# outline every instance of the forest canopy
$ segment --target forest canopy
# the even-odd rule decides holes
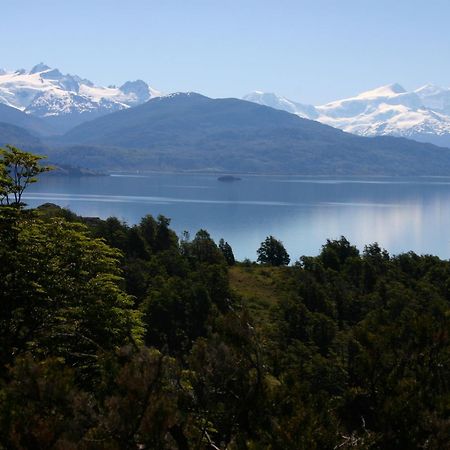
[[[3,149],[0,163],[2,196],[11,198],[0,206],[0,436],[0,449],[338,449],[445,449],[450,441],[450,263],[434,256],[409,253],[391,256],[375,242],[360,251],[345,238],[325,242],[318,256],[305,256],[290,265],[286,250],[274,245],[283,258],[258,262],[236,262],[230,245],[223,240],[217,245],[206,230],[200,230],[192,239],[187,235],[179,237],[171,230],[169,218],[146,216],[135,226],[113,219],[84,218],[50,203],[30,210],[16,197],[7,162],[12,153],[33,165],[22,173],[34,179],[43,169],[39,159],[19,149]],[[260,255],[272,255],[266,245]],[[280,242],[270,236],[265,244]]]

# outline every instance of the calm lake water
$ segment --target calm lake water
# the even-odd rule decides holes
[[[227,183],[218,181],[215,175],[150,174],[146,175],[118,175],[98,177],[75,177],[47,176],[31,187],[26,195],[26,202],[33,207],[46,202],[52,202],[68,208],[81,215],[102,217],[116,216],[130,224],[137,223],[145,214],[162,214],[172,219],[171,226],[179,234],[188,229],[192,237],[199,228],[206,228],[216,241],[222,237],[230,243],[238,259],[256,259],[256,250],[266,236],[272,234],[283,242],[293,261],[302,255],[316,255],[327,238],[337,238],[343,235],[360,248],[375,241],[394,254],[411,250],[420,254],[429,253],[445,258],[450,258],[450,178],[345,178],[271,177],[243,176],[241,181]]]

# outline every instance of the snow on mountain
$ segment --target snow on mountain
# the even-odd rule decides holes
[[[316,107],[320,116],[334,118],[353,118],[363,115],[372,114],[376,109],[380,108],[383,113],[387,105],[400,105],[415,110],[421,108],[422,104],[420,99],[414,92],[410,93],[406,92],[401,86],[397,84],[392,85],[384,86],[358,95],[355,97],[331,102],[325,105]]]
[[[275,94],[256,91],[245,96],[244,100],[287,111],[304,118],[316,120],[348,132],[365,136],[384,135],[402,136],[450,146],[450,89],[429,84],[412,91],[407,91],[400,85],[395,83],[367,91],[353,97],[331,102],[324,105],[316,106],[300,103]],[[0,103],[14,108],[42,119],[62,133],[81,123],[109,113],[139,105],[162,94],[141,80],[128,81],[119,87],[112,86],[106,87],[96,85],[89,80],[75,75],[65,74],[40,62],[29,71],[22,69],[15,71],[0,70]]]
[[[0,69],[0,102],[25,112],[42,118],[56,121],[58,118],[60,124],[65,124],[64,128],[90,119],[92,115],[97,116],[134,106],[145,102],[150,99],[162,95],[141,80],[126,83],[120,87],[103,87],[94,85],[91,81],[73,75],[61,73],[58,69],[53,69],[40,62],[29,71],[21,70],[13,72]]]
[[[445,114],[450,115],[450,88],[442,88],[434,85],[428,84],[414,91],[418,96],[421,100],[423,105],[428,108]]]
[[[100,112],[105,113],[117,111],[128,107],[126,104],[103,97],[94,100],[88,96],[82,93],[78,93],[71,91],[57,90],[49,90],[36,94],[33,100],[24,111],[38,117],[45,118],[74,114],[80,115],[89,113]]]
[[[406,93],[406,91],[401,85],[397,83],[392,84],[383,86],[361,93],[356,97],[363,99],[372,99],[380,97],[391,97]]]
[[[287,98],[278,96],[273,93],[266,93],[259,91],[255,91],[243,97],[244,100],[264,105],[277,109],[284,110],[291,113],[296,114],[304,118],[315,119],[319,116],[314,106],[298,103],[287,99]]]
[[[354,97],[338,100],[319,106],[303,105],[274,94],[267,94],[259,91],[246,95],[244,99],[275,108],[284,110],[312,120],[316,120],[351,133],[365,136],[390,135],[406,137],[450,146],[450,89],[427,85],[413,91],[406,91],[400,84],[395,83],[364,92]]]

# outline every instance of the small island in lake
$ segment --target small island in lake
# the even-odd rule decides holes
[[[241,178],[230,175],[225,175],[217,178],[218,181],[225,182],[229,182],[240,181],[241,179]]]

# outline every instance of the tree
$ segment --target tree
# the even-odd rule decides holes
[[[258,256],[257,261],[261,263],[276,266],[288,265],[290,261],[289,255],[281,242],[272,236],[268,236],[261,244],[260,248],[257,251]]]
[[[47,222],[34,218],[22,218],[17,226],[17,238],[13,243],[0,246],[0,346],[3,350],[0,359],[0,366],[10,363],[12,358],[28,350],[35,355],[42,354],[62,356],[75,365],[86,367],[96,360],[98,353],[115,349],[131,341],[138,342],[143,331],[139,313],[133,309],[133,300],[120,288],[122,280],[118,262],[120,251],[108,247],[101,239],[93,239],[83,224],[70,224],[61,219],[52,219]],[[0,241],[3,242],[3,233],[0,233]]]
[[[359,251],[355,246],[351,245],[349,241],[343,236],[338,240],[333,240],[327,239],[327,243],[322,246],[322,250],[319,257],[323,264],[326,268],[330,268],[338,271],[343,266],[347,259],[359,256]]]
[[[225,242],[223,238],[219,240],[219,248],[223,255],[228,265],[231,266],[235,264],[235,259],[232,248],[228,243],[229,242]]]
[[[196,233],[195,237],[189,245],[189,256],[194,259],[200,263],[215,264],[220,264],[224,262],[223,256],[221,252],[217,246],[214,241],[206,230],[201,229]]]
[[[0,205],[21,205],[22,194],[28,185],[37,181],[37,175],[52,169],[47,166],[41,166],[40,162],[44,157],[25,152],[8,144],[5,148],[0,148]]]

